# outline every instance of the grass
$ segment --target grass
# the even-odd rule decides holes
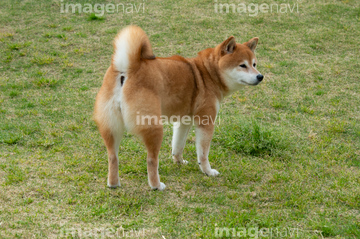
[[[133,13],[107,13],[103,16],[88,13],[60,14],[61,1],[19,1],[1,0],[0,5],[0,183],[0,238],[46,238],[71,237],[72,228],[95,234],[105,230],[119,232],[118,236],[133,238],[214,238],[218,229],[225,227],[238,232],[245,228],[248,233],[244,238],[251,238],[250,228],[282,230],[282,235],[272,234],[272,238],[360,238],[360,135],[359,112],[360,98],[359,73],[360,5],[357,0],[335,1],[289,1],[299,4],[299,13],[260,13],[256,16],[235,13],[215,14],[213,1],[145,1],[145,12]],[[167,186],[164,192],[150,191],[147,184],[146,153],[142,144],[130,134],[126,134],[120,146],[120,168],[121,188],[113,190],[106,188],[107,162],[106,150],[92,118],[94,100],[111,59],[113,39],[118,30],[129,24],[137,24],[147,32],[157,56],[181,55],[191,57],[204,48],[212,47],[233,34],[238,42],[244,42],[255,36],[261,38],[257,50],[258,68],[265,76],[264,82],[256,87],[248,87],[225,99],[221,107],[210,154],[210,164],[222,174],[215,179],[201,174],[197,164],[193,130],[189,135],[184,155],[189,164],[181,167],[173,164],[171,157],[171,128],[167,125],[160,155],[160,177]],[[110,1],[89,1],[79,0],[78,3],[110,3]],[[252,3],[278,3],[270,0],[256,1]],[[296,229],[298,234],[291,236],[288,229]],[[72,236],[85,236],[77,231]]]

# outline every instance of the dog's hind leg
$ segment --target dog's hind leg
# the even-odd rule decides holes
[[[173,131],[172,148],[172,154],[174,163],[182,164],[186,164],[189,162],[185,160],[184,160],[182,156],[183,151],[186,143],[186,139],[189,131],[192,125],[193,124],[183,124],[180,122],[176,122],[173,127]]]
[[[112,132],[109,130],[105,130],[101,132],[101,134],[103,138],[107,149],[108,155],[108,175],[107,186],[111,188],[115,188],[119,186],[120,186],[119,173],[119,157],[118,159],[119,146],[122,136],[123,132]]]
[[[117,108],[111,101],[103,103],[99,100],[96,105],[95,120],[98,126],[101,135],[104,141],[108,154],[108,174],[107,187],[114,188],[120,186],[119,173],[119,160],[118,155],[119,149],[119,145],[125,129],[120,108]]]
[[[163,137],[163,129],[161,125],[152,125],[152,126],[142,130],[140,134],[141,134],[144,143],[147,149],[147,161],[148,181],[151,189],[156,189],[162,191],[166,187],[164,183],[160,182],[160,178],[158,170],[159,165],[159,161],[158,157]]]
[[[160,177],[158,171],[159,161],[158,157],[163,137],[163,127],[161,117],[161,108],[160,99],[150,90],[143,88],[137,88],[136,85],[124,83],[124,94],[122,107],[123,111],[123,117],[127,130],[132,133],[137,134],[143,142],[147,150],[147,163],[148,181],[151,189],[164,190],[166,185],[160,182]],[[128,78],[128,82],[131,82],[132,78]]]

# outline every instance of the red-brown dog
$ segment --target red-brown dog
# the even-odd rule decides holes
[[[147,148],[147,165],[149,185],[152,189],[165,190],[165,185],[160,180],[158,170],[158,156],[163,137],[163,118],[178,119],[174,126],[174,132],[172,144],[172,151],[174,162],[182,164],[188,163],[181,158],[187,135],[192,125],[196,126],[196,147],[200,169],[208,176],[215,176],[220,173],[216,170],[211,168],[208,159],[210,144],[214,130],[214,122],[222,99],[226,96],[246,85],[258,85],[264,78],[256,68],[256,59],[254,52],[259,38],[254,38],[243,44],[236,43],[234,37],[229,38],[214,48],[206,49],[198,53],[197,57],[189,59],[178,56],[174,56],[167,58],[154,57],[148,37],[140,27],[130,26],[121,31],[115,38],[114,45],[115,51],[112,57],[112,62],[105,75],[102,86],[96,98],[94,117],[107,148],[109,164],[108,187],[115,187],[120,186],[118,169],[119,165],[118,158],[119,145],[125,129],[139,136]]]

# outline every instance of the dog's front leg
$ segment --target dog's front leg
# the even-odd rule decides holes
[[[182,156],[183,151],[185,146],[187,136],[192,124],[184,124],[180,122],[175,122],[173,128],[172,151],[173,160],[175,163],[182,164],[186,164],[189,162],[185,160],[184,160]]]
[[[216,176],[220,173],[216,170],[211,168],[208,158],[212,136],[214,131],[214,126],[213,124],[209,124],[207,125],[197,125],[196,128],[196,144],[198,163],[202,172],[209,176]]]

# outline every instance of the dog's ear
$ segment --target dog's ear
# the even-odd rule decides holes
[[[235,38],[232,36],[228,38],[228,39],[221,43],[221,55],[229,54],[233,53],[236,47],[236,45]]]
[[[255,37],[253,38],[247,42],[243,44],[249,47],[252,52],[254,52],[256,48],[259,38],[257,37]]]

